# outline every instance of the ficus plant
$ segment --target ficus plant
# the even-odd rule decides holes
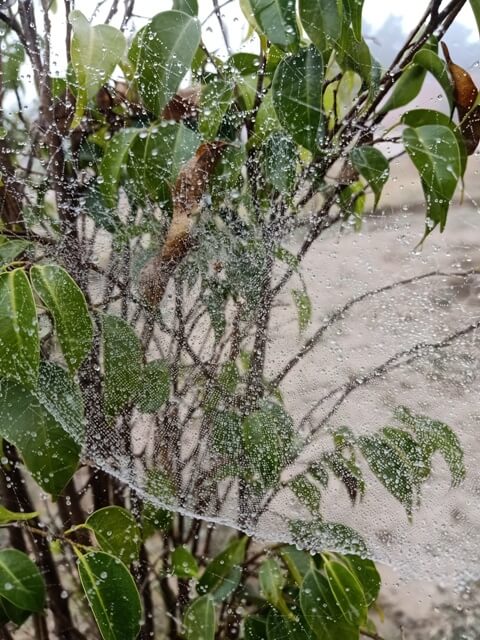
[[[366,467],[413,519],[436,454],[444,457],[455,486],[465,475],[462,449],[452,427],[405,407],[393,407],[394,423],[358,437],[350,426],[321,431],[351,391],[393,368],[400,358],[422,358],[424,343],[331,392],[336,404],[306,435],[295,423],[282,396],[282,383],[356,300],[333,312],[284,367],[273,374],[266,367],[270,313],[280,295],[289,290],[301,337],[312,324],[312,305],[302,275],[302,261],[329,227],[361,226],[363,214],[379,206],[394,154],[384,150],[398,144],[417,170],[425,199],[425,229],[418,245],[445,229],[451,201],[480,139],[480,110],[477,87],[468,72],[454,62],[442,38],[467,0],[432,1],[388,70],[374,59],[362,31],[362,0],[240,0],[252,46],[232,52],[219,4],[211,6],[227,42],[218,52],[206,47],[196,0],[180,0],[135,28],[135,1],[111,3],[103,24],[89,19],[69,2],[0,2],[2,37],[0,88],[0,350],[1,522],[9,542],[0,552],[0,637],[20,637],[29,624],[37,639],[242,638],[345,640],[380,638],[374,622],[381,579],[364,540],[345,524],[325,520],[321,501],[332,477],[342,481],[353,508],[367,490]],[[290,541],[264,546],[250,537],[276,497],[287,490],[306,516],[289,520]],[[412,107],[427,75],[434,76],[444,94],[449,113]],[[65,72],[54,73],[52,23],[60,11],[66,11]],[[313,438],[324,438],[323,451],[306,466],[297,463]],[[460,328],[447,341],[476,331],[479,322]],[[225,513],[234,530],[211,525]],[[480,1],[470,0],[471,7],[480,24]],[[293,230],[302,237],[296,250],[289,241]],[[383,120],[394,113],[387,130]]]

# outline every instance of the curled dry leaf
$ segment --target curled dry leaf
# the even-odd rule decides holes
[[[201,92],[200,86],[192,86],[184,89],[180,89],[173,97],[165,107],[162,113],[162,118],[166,120],[172,120],[178,122],[183,120],[196,119],[198,116],[198,109]]]
[[[476,105],[478,94],[478,90],[469,73],[464,69],[452,61],[448,48],[444,42],[442,42],[442,48],[454,86],[454,102],[459,116],[461,133],[464,139],[468,155],[473,154],[480,140],[480,105]]]
[[[171,275],[193,245],[192,228],[195,222],[195,216],[199,213],[203,196],[207,188],[208,181],[227,143],[220,141],[202,144],[198,149],[194,157],[183,166],[172,190],[173,210],[172,219],[163,244],[159,251],[146,265],[142,270],[140,277],[140,289],[146,301],[153,306],[158,305],[162,298]]]

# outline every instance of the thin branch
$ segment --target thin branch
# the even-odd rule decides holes
[[[330,396],[342,392],[341,395],[327,414],[321,421],[310,433],[310,437],[316,434],[329,420],[352,392],[359,388],[364,386],[377,378],[402,366],[408,365],[432,351],[445,348],[449,346],[456,340],[477,330],[480,326],[480,319],[478,321],[448,336],[442,340],[433,343],[423,342],[417,344],[407,349],[400,351],[389,358],[383,363],[373,368],[370,372],[363,376],[355,378],[331,391]],[[312,411],[308,412],[311,416]]]
[[[368,291],[350,300],[343,306],[332,313],[324,324],[318,328],[314,335],[305,342],[305,343],[270,383],[272,385],[276,387],[286,376],[293,368],[297,364],[317,345],[320,339],[327,329],[331,327],[335,322],[339,321],[350,308],[366,299],[396,288],[418,282],[424,279],[432,277],[468,277],[469,275],[478,274],[480,270],[472,270],[461,272],[452,272],[434,271],[407,278],[373,290]]]

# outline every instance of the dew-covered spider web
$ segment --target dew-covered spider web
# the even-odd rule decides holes
[[[269,129],[256,159],[245,142],[249,126],[238,126],[238,108],[223,111],[223,138],[205,143],[218,103],[204,113],[199,130],[197,107],[179,123],[173,110],[157,121],[131,108],[126,117],[122,100],[127,100],[122,83],[110,80],[104,94],[95,98],[102,125],[85,132],[80,125],[61,147],[74,168],[60,197],[50,190],[38,197],[44,175],[53,175],[40,157],[27,164],[41,133],[32,125],[23,149],[17,194],[30,194],[24,207],[26,226],[38,240],[27,248],[29,261],[61,264],[84,291],[94,330],[93,347],[73,379],[77,390],[66,403],[59,386],[43,401],[62,427],[82,448],[82,459],[121,481],[154,506],[237,528],[265,542],[291,542],[315,552],[324,548],[363,553],[394,568],[400,579],[422,578],[445,582],[480,578],[480,402],[480,239],[478,155],[470,156],[463,196],[457,188],[443,235],[436,228],[420,247],[425,228],[425,209],[420,176],[395,139],[381,148],[390,161],[390,175],[377,211],[371,192],[344,202],[331,189],[342,163],[337,163],[318,186],[312,173],[301,174],[309,160],[279,125],[276,131],[267,91],[256,134]],[[67,369],[50,316],[45,309],[39,313],[43,359]],[[220,94],[228,101],[243,90],[248,107],[255,70],[243,76],[239,61]],[[119,167],[113,178],[104,155],[114,121]],[[251,176],[264,171],[275,174],[276,188],[269,192]],[[363,81],[357,73],[342,90],[353,100]],[[423,104],[437,103],[438,87],[427,86]],[[74,202],[65,222],[61,210],[70,196]],[[78,393],[85,408],[83,420],[77,420]],[[294,198],[283,197],[294,182],[299,188]],[[296,157],[292,182],[287,158]],[[47,379],[53,372],[45,365],[40,375]],[[57,106],[69,108],[66,94]]]

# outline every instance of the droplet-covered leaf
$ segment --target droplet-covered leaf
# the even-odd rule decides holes
[[[37,613],[43,609],[45,601],[45,587],[44,582],[39,570],[26,554],[15,549],[4,549],[0,551],[0,596],[19,609]]]
[[[66,363],[72,373],[78,369],[91,349],[93,337],[92,323],[85,299],[81,290],[68,273],[62,268],[56,265],[34,265],[30,273],[32,282],[36,292],[45,304],[53,318],[57,335]]]
[[[132,577],[123,563],[115,557],[102,551],[93,551],[78,557],[78,570],[82,586],[99,629],[103,640],[135,640],[139,634],[142,610],[139,594]]]
[[[184,622],[187,640],[214,640],[216,628],[214,599],[209,595],[204,595],[194,600],[187,609],[184,618]]]
[[[138,559],[139,552],[141,541],[141,533],[137,523],[132,513],[121,507],[117,506],[107,506],[96,511],[87,518],[85,524],[94,531],[97,541],[102,550],[111,554],[117,557],[128,566],[132,562]]]
[[[0,376],[17,380],[30,387],[35,386],[38,375],[40,352],[37,317],[36,309],[32,290],[25,272],[21,268],[8,272],[0,273]]]

